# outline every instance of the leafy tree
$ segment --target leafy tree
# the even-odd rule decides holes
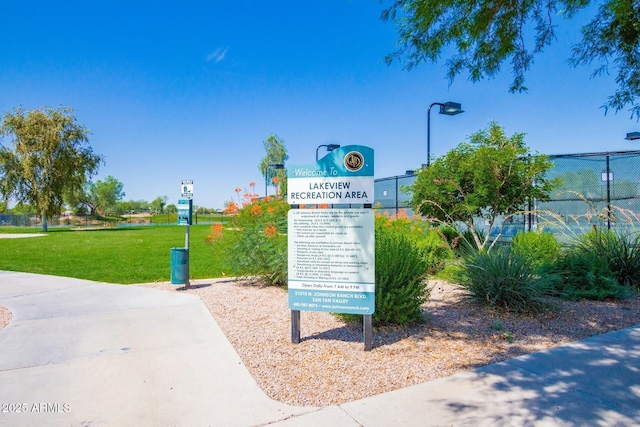
[[[263,143],[266,154],[264,158],[260,161],[259,169],[266,180],[268,185],[275,185],[273,181],[274,176],[278,178],[278,184],[281,194],[287,194],[287,177],[285,169],[276,169],[268,165],[283,164],[288,158],[287,151],[285,147],[284,140],[280,138],[276,135],[272,133]]]
[[[99,180],[94,183],[90,181],[85,184],[80,191],[70,195],[67,198],[70,205],[77,207],[88,207],[91,215],[98,213],[104,215],[108,213],[115,213],[118,209],[118,202],[121,201],[125,194],[123,190],[123,183],[119,181],[109,174],[103,182]]]
[[[26,112],[19,108],[10,113],[5,113],[0,130],[0,135],[10,138],[13,145],[13,151],[5,146],[0,146],[0,193],[5,199],[14,198],[20,203],[34,205],[43,218],[43,231],[47,231],[47,216],[58,214],[63,206],[63,198],[66,193],[79,191],[91,175],[96,173],[102,158],[94,153],[88,143],[89,129],[77,124],[70,107],[36,109]]]
[[[97,201],[97,209],[103,213],[111,212],[115,211],[117,203],[125,196],[123,189],[123,183],[119,181],[111,175],[108,175],[103,182],[99,180],[93,185],[92,193]]]
[[[573,47],[569,63],[574,66],[590,65],[593,61],[598,64],[591,77],[609,73],[609,68],[615,68],[618,88],[603,107],[619,111],[629,104],[632,115],[640,119],[640,21],[640,3],[636,0],[533,0],[529,1],[429,0],[395,0],[393,4],[382,13],[382,20],[395,22],[398,26],[400,49],[385,59],[389,63],[396,59],[404,61],[407,69],[415,68],[423,60],[437,61],[444,50],[454,52],[446,62],[450,81],[466,70],[473,82],[496,75],[505,61],[510,61],[513,80],[509,91],[526,91],[524,75],[533,62],[534,57],[555,40],[555,19],[562,17],[570,21],[579,11],[593,5],[599,6],[591,22],[581,29],[582,40]]]
[[[176,214],[178,211],[177,206],[174,204],[168,204],[170,205],[166,206],[166,212],[170,214]]]
[[[160,214],[164,213],[165,207],[169,198],[166,196],[159,196],[151,202],[149,206],[153,213]]]
[[[149,202],[142,200],[133,201],[135,200],[130,200],[126,201],[119,202],[117,208],[118,212],[122,214],[133,213],[137,213],[144,212],[149,210]]]
[[[548,193],[558,184],[553,180],[547,180],[544,176],[553,164],[544,156],[528,156],[529,151],[524,142],[524,134],[518,133],[508,138],[502,127],[492,122],[488,128],[471,135],[468,143],[462,143],[419,173],[414,183],[410,188],[413,193],[410,204],[414,210],[436,222],[452,224],[456,222],[462,222],[467,226],[478,248],[485,248],[497,217],[501,215],[509,217],[522,211],[530,199],[549,200]],[[480,217],[488,222],[488,230],[484,235],[477,230],[474,223],[475,217]]]
[[[9,208],[9,213],[14,214],[23,214],[21,215],[31,214],[37,211],[37,209],[31,205],[22,203],[18,203],[10,209]]]

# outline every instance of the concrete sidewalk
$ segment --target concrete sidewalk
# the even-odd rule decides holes
[[[259,388],[202,302],[194,295],[40,275],[0,272],[0,304],[11,309],[15,317],[0,333],[0,425],[17,426],[48,425],[96,426],[100,425],[173,426],[320,426],[539,425],[640,425],[640,327],[623,330],[434,381],[337,406],[321,408],[295,407],[272,401]]]

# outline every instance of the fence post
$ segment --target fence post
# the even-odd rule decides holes
[[[398,195],[399,189],[399,183],[398,185],[399,178],[397,175],[395,178],[395,209],[396,217],[398,217],[399,211],[399,199]]]
[[[606,157],[606,180],[607,202],[607,229],[610,230],[611,226],[611,207],[610,184],[611,180],[610,163],[610,157],[608,154]]]

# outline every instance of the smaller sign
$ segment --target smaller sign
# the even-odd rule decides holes
[[[191,180],[183,180],[181,186],[181,197],[188,199],[192,199],[193,197],[193,181]]]
[[[192,199],[179,199],[177,209],[178,207],[178,225],[192,225]]]

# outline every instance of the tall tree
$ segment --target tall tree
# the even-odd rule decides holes
[[[264,177],[268,185],[274,185],[273,178],[277,176],[280,194],[287,194],[287,175],[285,169],[277,169],[269,165],[283,165],[288,158],[287,151],[283,139],[272,133],[263,143],[266,154],[259,164],[259,169]]]
[[[131,200],[127,201],[122,201],[118,203],[118,213],[130,214],[143,212],[149,210],[149,202],[144,200]]]
[[[97,203],[97,209],[103,214],[114,211],[118,202],[122,200],[125,195],[123,188],[123,183],[119,181],[109,174],[104,181],[98,180],[92,187],[92,193]]]
[[[3,138],[10,138],[14,150],[0,145],[0,192],[5,199],[14,198],[18,203],[31,204],[37,208],[43,219],[43,231],[47,231],[47,216],[58,214],[63,206],[63,198],[66,193],[78,191],[97,170],[103,158],[94,153],[88,142],[89,129],[77,123],[70,107],[50,108],[46,107],[25,112],[20,108],[4,115],[0,129],[0,134]]]
[[[555,40],[555,20],[562,18],[570,20],[581,10],[591,5],[598,5],[596,15],[581,31],[581,41],[575,45],[569,62],[574,66],[597,64],[592,76],[608,74],[611,68],[615,70],[618,88],[603,107],[619,111],[628,106],[632,116],[640,119],[640,2],[636,0],[531,0],[527,1],[481,0],[395,0],[393,4],[382,13],[382,19],[395,22],[398,26],[400,49],[386,58],[388,63],[396,59],[403,61],[409,70],[425,60],[436,62],[444,50],[453,52],[446,62],[450,82],[459,74],[466,71],[473,82],[496,75],[505,61],[510,62],[513,80],[509,90],[513,92],[526,90],[524,74],[530,67],[535,56]]]
[[[462,143],[426,168],[420,171],[411,189],[413,194],[410,204],[415,211],[436,222],[454,225],[457,222],[462,222],[468,227],[478,248],[485,248],[497,218],[502,215],[508,217],[523,211],[531,198],[544,201],[549,199],[549,192],[557,185],[556,181],[546,179],[545,174],[553,165],[545,156],[528,156],[529,150],[524,141],[524,134],[518,132],[509,138],[500,126],[492,122],[488,128],[471,135],[468,143]],[[479,217],[488,222],[488,229],[484,237],[477,231],[474,219]]]
[[[122,200],[125,195],[123,188],[123,183],[119,181],[109,174],[104,181],[99,180],[94,183],[90,181],[84,185],[80,194],[70,194],[67,198],[67,203],[75,207],[83,206],[89,208],[91,215],[98,213],[104,215],[108,213],[115,213],[118,202]]]
[[[156,214],[160,214],[164,213],[165,207],[169,198],[166,196],[159,196],[151,202],[149,208],[150,206],[151,211]]]

